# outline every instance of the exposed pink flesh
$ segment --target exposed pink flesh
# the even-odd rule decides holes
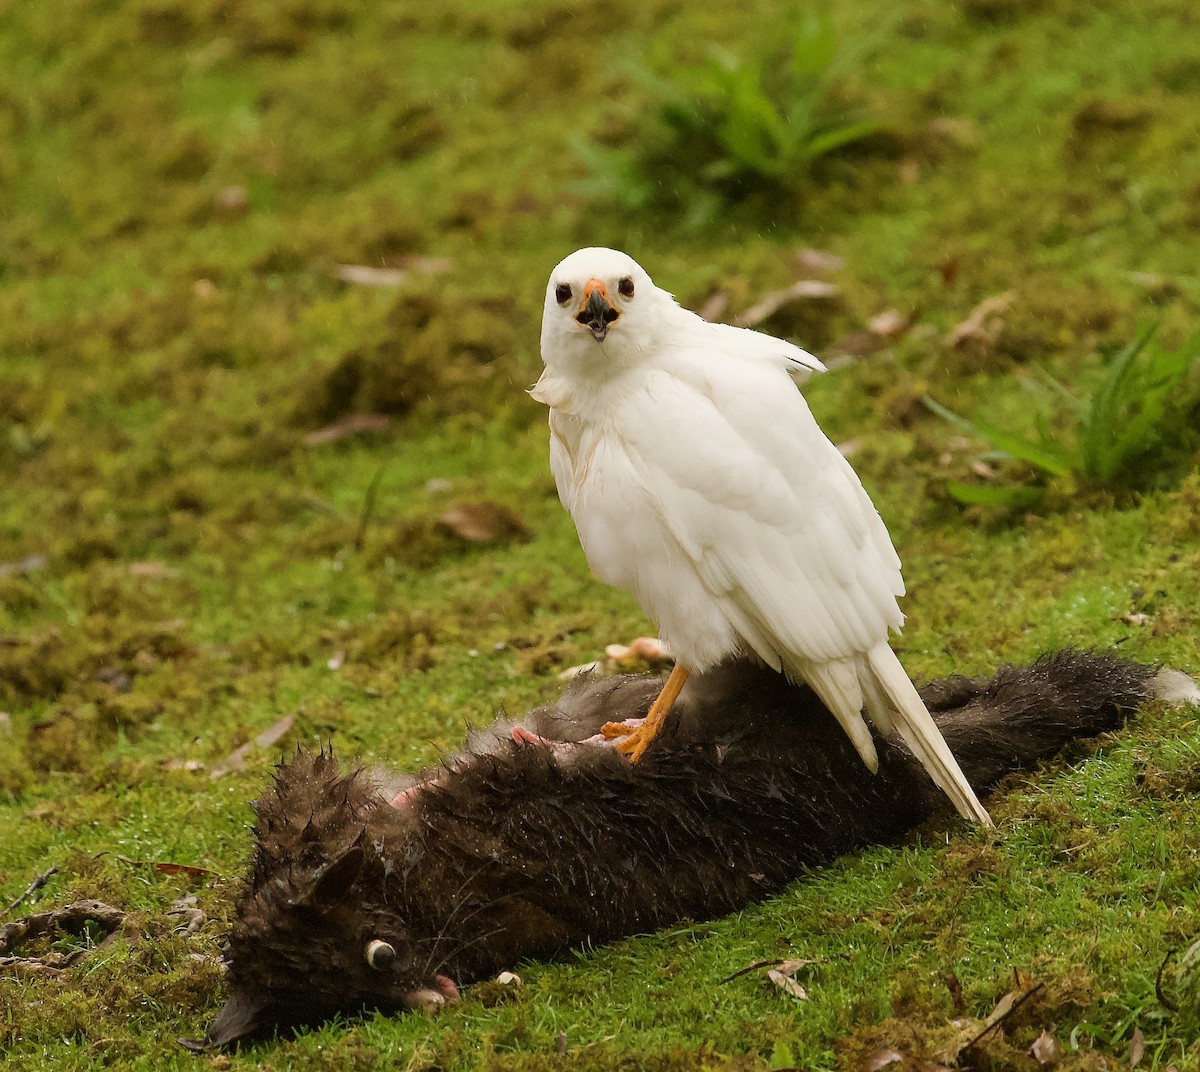
[[[541,736],[536,734],[522,726],[516,725],[511,728],[511,736],[513,741],[519,745],[536,745],[549,746],[552,742]]]
[[[448,976],[438,974],[434,976],[433,985],[429,987],[423,987],[404,995],[403,1000],[408,1008],[432,1013],[440,1010],[443,1006],[460,1000],[460,994],[457,985]]]

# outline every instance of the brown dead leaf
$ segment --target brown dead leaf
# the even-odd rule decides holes
[[[524,540],[529,538],[530,532],[519,517],[508,507],[489,501],[456,505],[441,516],[438,523],[454,535],[469,542],[493,544],[514,539]]]
[[[255,747],[267,748],[279,741],[294,726],[295,714],[288,714],[256,736],[253,740],[240,746],[232,752],[222,761],[214,766],[210,772],[210,779],[217,779],[229,773],[240,771],[244,769],[248,758]]]
[[[304,436],[303,443],[307,446],[316,446],[338,441],[353,435],[371,431],[379,431],[388,427],[390,420],[386,415],[370,413],[353,414]]]
[[[413,255],[399,259],[393,264],[385,266],[375,266],[351,264],[336,264],[332,274],[341,281],[354,285],[381,287],[396,287],[402,285],[412,274],[433,275],[442,274],[454,267],[450,258]]]
[[[1040,1065],[1051,1064],[1059,1060],[1062,1054],[1061,1047],[1053,1036],[1045,1028],[1026,1052]]]
[[[351,285],[381,287],[397,287],[404,283],[410,273],[406,270],[401,268],[348,264],[336,264],[333,270],[334,277]]]
[[[835,254],[812,248],[804,248],[797,251],[794,256],[797,268],[802,271],[823,274],[839,270],[844,266],[845,262],[843,258]]]
[[[1140,612],[1130,612],[1113,619],[1128,624],[1138,626],[1146,625],[1152,621],[1151,616]]]
[[[42,569],[48,565],[49,560],[46,555],[34,554],[13,562],[0,563],[0,577],[15,575],[20,576]]]
[[[170,578],[179,576],[179,571],[156,561],[142,561],[128,564],[127,571],[131,576],[154,578]]]
[[[947,334],[944,341],[947,346],[959,350],[968,343],[972,343],[989,348],[997,339],[1003,327],[1003,315],[1016,299],[1016,291],[1010,290],[1000,294],[991,296],[983,300],[969,313],[967,317]]]
[[[808,994],[804,987],[789,975],[777,969],[770,969],[765,973],[768,979],[787,993],[801,1000],[808,1000]]]
[[[642,661],[655,665],[665,665],[674,663],[674,658],[666,644],[658,638],[641,636],[634,639],[629,645],[615,644],[606,645],[605,655],[620,667]]]
[[[980,139],[979,130],[970,118],[944,116],[933,119],[928,126],[929,132],[938,138],[959,148],[972,149],[977,147]]]
[[[897,309],[890,308],[882,311],[871,317],[868,322],[868,328],[874,334],[889,339],[898,337],[906,331],[910,322]]]
[[[248,196],[246,188],[240,185],[228,185],[219,190],[216,197],[217,207],[226,213],[235,214],[242,212],[248,207]]]
[[[732,323],[739,327],[754,327],[766,320],[784,307],[795,302],[805,300],[825,300],[836,297],[840,294],[840,289],[834,284],[819,280],[801,280],[788,287],[766,294],[755,304],[733,319]]]
[[[159,765],[162,770],[180,770],[190,772],[200,771],[205,769],[205,765],[202,761],[193,759],[180,759],[179,758],[162,761]]]
[[[862,1066],[863,1072],[876,1072],[890,1065],[904,1061],[904,1055],[895,1049],[885,1047],[868,1056]]]
[[[1014,988],[999,999],[993,1010],[982,1022],[971,1025],[962,1031],[955,1041],[939,1053],[940,1058],[950,1064],[956,1064],[960,1055],[975,1046],[1004,1023],[1013,1012],[1044,989],[1044,983],[1034,983],[1028,975],[1018,970],[1014,970]]]
[[[1144,1055],[1145,1049],[1145,1043],[1144,1036],[1140,1028],[1135,1026],[1133,1034],[1130,1042],[1128,1063],[1130,1070],[1138,1065]]]
[[[965,1010],[965,1003],[961,983],[955,972],[949,971],[943,978],[951,997],[954,1009],[956,1013],[961,1015]]]
[[[170,862],[151,862],[150,866],[156,871],[165,874],[182,874],[194,878],[220,877],[219,873],[209,869],[193,865],[189,865]]]
[[[697,311],[697,315],[708,322],[719,322],[728,308],[729,298],[727,294],[721,291],[717,291],[709,297]]]

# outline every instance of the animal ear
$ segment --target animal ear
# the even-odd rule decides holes
[[[344,900],[361,871],[364,863],[364,854],[361,846],[355,845],[315,874],[313,886],[308,898],[313,907],[326,908]]]

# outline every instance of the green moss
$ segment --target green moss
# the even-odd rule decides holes
[[[280,749],[302,740],[412,769],[502,709],[523,710],[558,692],[557,672],[651,628],[631,600],[592,579],[547,471],[544,411],[523,394],[535,377],[544,273],[579,244],[623,244],[691,305],[724,291],[732,315],[797,278],[799,247],[838,253],[838,300],[788,306],[765,326],[819,350],[884,308],[899,308],[914,326],[886,349],[805,387],[820,421],[853,455],[905,558],[909,623],[898,647],[914,676],[978,672],[1070,643],[1197,669],[1200,479],[1194,471],[1171,490],[1116,498],[1055,486],[1040,511],[1004,518],[961,511],[938,492],[965,453],[914,401],[930,391],[953,407],[1019,423],[1029,404],[1010,373],[1033,361],[1072,383],[1098,374],[1100,348],[1123,342],[1151,307],[1172,345],[1192,327],[1200,302],[1194,276],[1200,200],[1194,15],[1185,3],[1065,5],[1053,0],[910,4],[860,89],[895,129],[887,143],[843,162],[758,229],[733,210],[697,232],[678,217],[618,214],[578,192],[577,137],[618,149],[638,133],[648,98],[621,61],[667,70],[700,61],[714,42],[745,52],[786,36],[793,5],[561,4],[358,5],[344,0],[192,0],[125,3],[10,4],[0,34],[0,181],[5,189],[0,294],[0,905],[52,865],[60,871],[16,913],[96,896],[134,912],[138,930],[57,978],[0,977],[0,1049],[6,1069],[195,1068],[173,1039],[198,1034],[219,1005],[218,941],[249,846],[249,809]],[[1196,1019],[1162,1009],[1153,993],[1156,966],[1200,935],[1194,798],[1197,738],[1191,717],[1150,713],[1081,762],[1018,778],[993,806],[1002,835],[943,828],[840,862],[771,901],[719,922],[631,940],[555,965],[525,964],[519,1002],[468,1001],[437,1019],[368,1017],[211,1061],[220,1068],[857,1068],[871,1044],[928,1054],[958,1029],[944,976],[957,973],[969,1017],[987,1015],[1018,967],[1046,985],[1045,996],[977,1061],[1015,1069],[1039,1028],[1052,1025],[1069,1069],[1125,1062],[1135,1025],[1147,1039],[1142,1068],[1196,1065]],[[511,507],[530,538],[469,545],[438,524],[450,506],[485,501]],[[752,977],[716,984],[745,964],[783,954],[814,960],[805,1004]],[[953,351],[941,341],[982,299],[1011,289],[1016,295],[989,347]],[[297,717],[286,740],[215,780],[211,769],[286,713]],[[387,427],[312,446],[306,433],[367,412],[390,417]],[[167,909],[192,888],[209,918],[197,936],[175,935]],[[363,287],[337,278],[339,263],[407,271],[397,287]],[[845,40],[871,31],[878,8],[855,0],[835,12]],[[197,882],[153,865],[175,862],[209,869]]]

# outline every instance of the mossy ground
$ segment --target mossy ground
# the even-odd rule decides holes
[[[0,887],[5,906],[50,865],[60,870],[18,913],[94,896],[134,912],[144,938],[113,944],[56,980],[0,977],[0,1053],[9,1069],[178,1068],[854,1068],[883,1043],[916,1057],[934,1054],[958,1015],[985,1016],[1019,969],[1046,984],[1045,996],[975,1061],[996,1069],[1034,1068],[1024,1050],[1044,1026],[1056,1033],[1069,1069],[1125,1061],[1136,1028],[1146,1039],[1140,1068],[1200,1068],[1195,1009],[1172,1015],[1154,996],[1163,956],[1200,934],[1195,794],[1200,732],[1187,716],[1147,717],[1078,764],[1025,779],[995,809],[995,837],[948,824],[902,847],[868,851],[797,883],[787,894],[729,919],[621,943],[556,965],[522,965],[525,987],[512,1002],[471,1001],[439,1017],[370,1018],[215,1059],[187,1055],[173,1040],[201,1032],[222,998],[213,956],[249,846],[249,806],[282,749],[325,741],[409,769],[457,742],[465,726],[554,694],[557,671],[648,628],[631,600],[591,579],[547,471],[543,413],[523,392],[538,374],[537,323],[547,269],[578,244],[622,245],[693,307],[721,289],[735,311],[796,277],[795,250],[813,246],[841,256],[841,300],[764,325],[820,349],[892,306],[917,324],[887,350],[822,378],[806,392],[834,440],[860,440],[855,459],[907,563],[909,626],[899,647],[913,676],[979,672],[1070,643],[1198,670],[1200,474],[1192,473],[1139,497],[1054,495],[1037,515],[962,512],[943,495],[944,477],[964,474],[969,453],[915,402],[929,391],[961,412],[1019,421],[1026,408],[1011,373],[1029,360],[1083,384],[1149,314],[1171,341],[1194,326],[1200,299],[1200,9],[1182,0],[975,0],[956,6],[912,0],[858,85],[890,128],[887,144],[831,165],[793,200],[737,211],[700,234],[671,218],[630,218],[580,194],[573,136],[618,144],[638,128],[645,100],[624,59],[662,68],[700,58],[711,43],[760,48],[795,14],[788,4],[688,5],[669,0],[358,5],[345,0],[53,0],[5,6],[0,38],[0,705]],[[481,548],[437,527],[447,507],[484,498],[512,508],[533,538]],[[985,296],[1017,292],[999,335],[988,345],[951,351],[940,339]],[[803,1004],[754,977],[717,982],[748,962],[781,955],[811,958]],[[297,716],[289,736],[218,780],[208,769],[288,712]],[[357,412],[387,415],[388,426],[313,447],[304,435]],[[339,263],[410,269],[398,288],[354,286],[334,275]],[[190,889],[209,917],[198,937],[175,935],[164,911]],[[845,35],[870,26],[878,5],[846,0],[834,12]],[[218,878],[163,873],[159,861],[208,867]],[[951,971],[962,981],[963,1011],[942,980]]]

